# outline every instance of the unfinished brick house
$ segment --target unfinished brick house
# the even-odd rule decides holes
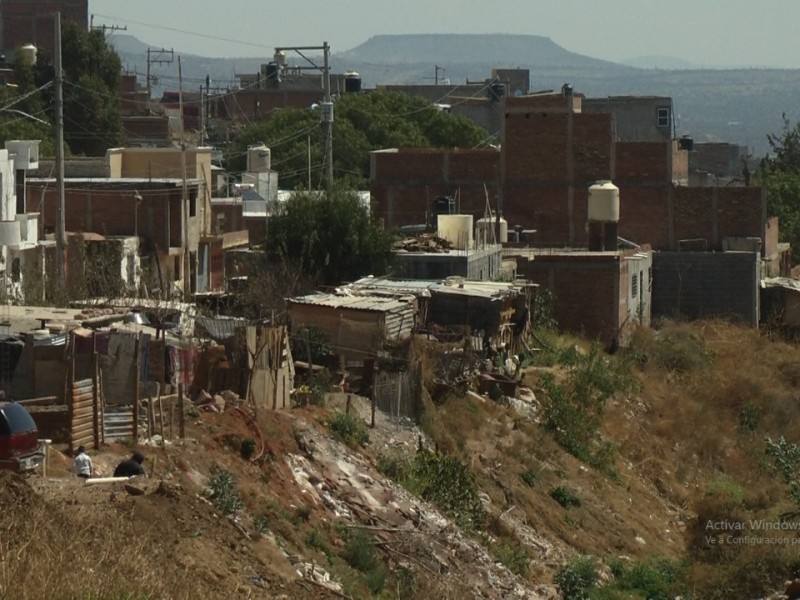
[[[688,259],[687,250],[697,252],[696,261],[715,262],[704,254],[734,250],[755,252],[774,269],[784,264],[777,240],[777,222],[767,216],[765,198],[760,187],[688,187],[688,145],[672,138],[672,102],[667,98],[626,99],[612,102],[593,102],[588,111],[583,111],[583,98],[566,86],[562,92],[503,98],[504,116],[501,148],[496,150],[386,150],[372,153],[370,186],[375,214],[391,227],[421,223],[434,196],[443,194],[459,198],[457,212],[483,216],[488,205],[499,210],[511,228],[527,232],[526,245],[538,248],[586,248],[588,244],[588,189],[599,180],[612,180],[619,189],[620,205],[617,235],[633,247],[649,245],[653,251],[653,273],[675,270],[669,254],[682,252],[681,264]],[[609,328],[591,317],[596,295],[584,287],[594,281],[602,288],[601,278],[588,275],[589,281],[574,282],[580,306],[572,306],[561,326],[580,331],[609,332]],[[724,289],[718,288],[711,304],[719,314],[737,313],[750,323],[758,312],[758,294],[746,294],[755,303],[739,309],[724,303]],[[675,297],[669,284],[666,289],[653,288],[654,317],[683,309],[659,298]],[[552,276],[540,281],[533,260],[517,270],[553,292]],[[617,296],[610,313],[621,315],[628,300],[623,293],[629,285],[616,285]],[[744,287],[749,290],[757,281],[749,267],[733,271],[743,277]],[[630,126],[617,121],[628,117],[644,120],[651,114],[651,126]],[[569,259],[571,272],[582,259],[574,252]],[[568,269],[563,260],[550,263]],[[561,297],[570,288],[561,284]],[[742,245],[734,240],[751,240]]]

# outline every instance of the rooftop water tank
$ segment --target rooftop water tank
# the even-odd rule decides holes
[[[362,81],[359,74],[355,71],[348,71],[345,75],[345,93],[351,93],[360,92],[362,88]]]
[[[614,185],[611,181],[599,181],[589,187],[588,204],[588,218],[589,222],[618,222],[620,209],[619,198],[619,188]]]
[[[496,217],[490,216],[479,219],[476,223],[476,238],[479,243],[487,244],[504,243],[508,243],[508,222],[501,217],[499,221],[500,223],[499,239],[495,241],[495,237],[497,229],[497,221]]]
[[[262,71],[265,76],[267,80],[273,80],[280,81],[280,66],[276,61],[272,61],[262,66]]]
[[[443,215],[439,214],[437,218],[437,230],[438,236],[450,242],[455,249],[462,250],[472,249],[473,233],[473,219],[472,215]]]
[[[505,84],[499,82],[495,82],[489,85],[488,92],[488,96],[491,101],[495,102],[500,100],[505,94],[506,88]]]
[[[38,50],[36,46],[30,43],[22,46],[16,50],[16,59],[21,65],[28,66],[32,66],[36,64]]]
[[[271,151],[266,145],[260,144],[248,146],[247,155],[247,171],[251,173],[257,173],[268,172],[271,167]]]

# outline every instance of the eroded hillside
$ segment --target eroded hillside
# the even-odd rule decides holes
[[[4,509],[0,514],[0,596],[15,598],[281,598],[558,598],[562,592],[572,598],[759,598],[798,574],[797,544],[728,544],[719,530],[708,532],[707,522],[776,522],[781,514],[796,508],[764,438],[798,440],[800,353],[796,346],[748,329],[714,322],[665,325],[660,331],[639,331],[630,349],[609,357],[584,341],[541,335],[539,347],[523,358],[522,381],[532,392],[520,391],[514,399],[433,385],[431,368],[423,369],[430,388],[423,393],[425,412],[419,425],[378,414],[375,429],[369,428],[369,402],[353,396],[348,412],[345,394],[329,394],[324,405],[258,414],[255,427],[239,409],[216,412],[190,408],[187,439],[144,447],[150,479],[128,486],[82,486],[67,474],[68,459],[54,456],[50,481],[4,476],[0,488]],[[109,446],[93,457],[101,474],[108,474],[127,447]],[[791,541],[791,530],[775,533]],[[435,345],[427,353],[447,350]]]

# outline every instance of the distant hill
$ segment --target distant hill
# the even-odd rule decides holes
[[[677,135],[690,134],[698,141],[724,141],[748,145],[756,156],[767,153],[766,134],[781,131],[783,113],[793,122],[800,120],[800,70],[744,68],[730,69],[694,69],[666,57],[645,57],[632,60],[640,68],[597,59],[568,51],[548,38],[534,35],[474,34],[377,35],[351,50],[332,53],[331,66],[334,73],[357,69],[366,89],[381,84],[411,84],[432,83],[436,66],[440,78],[456,83],[486,80],[494,67],[530,69],[531,90],[558,89],[569,81],[577,92],[596,97],[627,95],[656,95],[673,97],[675,107]],[[236,73],[255,73],[271,56],[224,59],[182,55],[184,90],[197,90],[209,74],[213,88],[227,88],[236,85]],[[146,71],[146,44],[129,35],[116,35],[111,38],[128,70],[144,75]],[[177,90],[177,63],[152,66],[151,73],[159,79],[152,93],[157,96],[164,89]]]
[[[482,64],[515,65],[580,68],[625,68],[614,63],[588,57],[568,51],[555,43],[550,38],[533,35],[487,34],[414,34],[410,35],[376,35],[357,47],[335,56],[339,60],[391,64],[422,63],[426,64],[467,63],[477,62]]]

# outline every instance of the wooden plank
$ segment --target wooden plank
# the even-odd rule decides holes
[[[98,389],[98,356],[96,350],[92,353],[92,402],[93,424],[93,442],[95,448],[99,448],[101,443],[100,436],[100,423],[101,419],[99,403]]]
[[[87,424],[72,428],[72,435],[73,439],[86,435],[92,436],[93,426],[91,422]]]
[[[135,443],[138,439],[139,429],[139,411],[140,389],[140,355],[141,333],[138,333],[135,341],[134,363],[135,375],[135,389],[133,407],[133,432],[132,436]]]
[[[84,413],[93,412],[93,406],[90,399],[89,401],[85,401],[72,408],[73,413],[79,413],[83,414]]]
[[[179,434],[181,438],[185,438],[185,416],[184,403],[185,403],[182,383],[178,383],[178,393],[179,415]]]
[[[94,414],[88,414],[88,415],[76,418],[71,421],[71,426],[73,430],[77,428],[85,426],[87,424],[94,424]]]

